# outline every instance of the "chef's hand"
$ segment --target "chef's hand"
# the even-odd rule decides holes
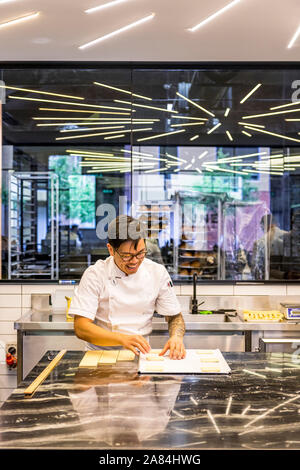
[[[151,348],[149,344],[143,336],[139,335],[130,335],[122,334],[121,337],[121,342],[123,347],[130,350],[136,354],[137,355],[139,355],[138,350],[137,352],[136,348],[140,351],[145,354],[149,352],[150,352]]]
[[[160,353],[159,355],[161,356],[165,354],[169,349],[169,355],[170,359],[184,359],[186,355],[185,347],[184,346],[183,342],[183,338],[175,335],[168,340],[163,349]]]

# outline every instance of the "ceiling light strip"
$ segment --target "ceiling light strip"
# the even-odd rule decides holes
[[[76,113],[74,112],[81,113],[100,114],[106,114],[121,115],[125,115],[127,116],[131,114],[131,112],[135,112],[135,110],[130,110],[130,112],[111,112],[105,111],[85,110],[77,110],[69,109],[49,108],[44,108],[42,107],[38,109],[44,111],[67,112],[69,112]]]
[[[287,47],[288,49],[292,48],[300,33],[300,25],[299,25],[296,31],[290,41]]]
[[[251,136],[253,135],[243,130],[241,132],[247,136],[249,137],[253,137]]]
[[[213,132],[219,127],[222,125],[220,122],[212,128],[207,132],[207,134],[211,134]]]
[[[152,14],[142,18],[139,20],[135,22],[125,26],[119,29],[100,37],[87,43],[80,46],[79,47],[80,50],[83,50],[105,40],[117,35],[142,24],[154,18],[155,14],[153,12]]]
[[[259,83],[240,101],[240,104],[242,104],[247,100],[248,100],[249,97],[263,84]]]
[[[216,116],[205,108],[199,105],[190,99],[181,94],[182,93],[176,92],[177,95],[191,104],[196,107],[200,109],[207,114],[213,117],[215,117]]]
[[[254,127],[265,128],[265,127],[264,125],[260,125],[251,123],[251,126]],[[248,125],[248,123],[246,122],[238,122],[238,124],[244,126]]]
[[[100,86],[117,91],[124,93],[129,94],[132,96],[143,99],[147,100],[152,101],[152,98],[143,96],[141,95],[136,94],[126,90],[115,87],[105,84],[98,82],[92,82],[96,85]]]
[[[9,95],[8,98],[15,99],[31,101],[45,102],[49,103],[64,104],[68,104],[78,106],[84,106],[94,108],[108,109],[126,111],[131,111],[131,109],[115,107],[104,106],[98,105],[94,105],[82,103],[78,103],[66,102],[62,101],[50,100],[34,98],[22,97]]]
[[[186,119],[191,120],[204,121],[208,121],[208,119],[206,118],[202,118],[187,116],[179,116],[173,115],[175,116],[171,116],[171,118],[178,119]]]
[[[126,104],[133,106],[150,109],[172,113],[176,113],[178,112],[174,110],[170,110],[162,108],[145,105],[143,105],[131,102],[120,100],[115,99],[114,102]]]
[[[60,137],[55,139],[55,140],[59,140],[83,138],[98,136],[107,135],[118,134],[121,132],[119,131],[110,131],[112,132],[96,133],[90,134],[78,135],[67,137]],[[130,133],[146,131],[152,130],[152,128],[147,128],[143,129],[137,129],[131,130],[133,129],[122,131],[122,133]]]
[[[200,135],[196,135],[192,137],[191,136],[190,141],[194,141],[195,140],[200,137],[198,136]]]
[[[152,136],[144,138],[137,139],[138,142],[149,140],[166,136],[173,135],[178,133],[185,132],[185,129],[181,129],[183,130],[179,130],[171,132],[160,134],[159,134]]]
[[[241,174],[241,175],[245,174],[245,173],[234,170],[226,169],[221,168],[217,166],[210,166],[210,170],[211,169],[219,171],[233,173],[237,174]]]
[[[173,124],[169,127],[176,127],[197,126],[204,125],[204,122],[200,122],[198,123],[188,123],[180,124],[182,123],[178,124]]]
[[[233,141],[233,139],[231,133],[227,130],[226,129],[226,134],[229,140],[232,141]]]
[[[12,90],[22,91],[32,93],[47,95],[62,97],[67,98],[75,99],[79,100],[83,100],[86,98],[76,96],[61,94],[49,92],[35,90],[23,88],[16,87],[4,85],[0,85],[0,88]]]
[[[84,10],[85,13],[90,14],[106,8],[112,7],[125,2],[129,0],[113,0],[115,1],[110,1],[106,3]]]
[[[230,107],[226,108],[224,115],[224,117],[227,117],[231,109],[229,108]]]
[[[228,4],[227,5],[208,17],[204,20],[197,24],[191,28],[188,29],[189,31],[194,32],[200,28],[201,27],[213,20],[218,16],[224,13],[228,10],[233,7],[238,3],[241,1],[239,0],[234,0]]]
[[[256,132],[260,132],[265,134],[277,137],[282,139],[289,140],[297,142],[300,142],[300,139],[297,139],[282,135],[275,133],[270,132],[265,130],[256,128],[252,128],[248,126],[246,126],[244,127],[250,130],[255,130]]]
[[[11,26],[16,24],[22,22],[38,17],[40,13],[38,12],[34,12],[36,13],[32,13],[19,17],[15,18],[11,20],[5,21],[7,22],[0,23],[0,28],[6,27],[7,26]]]
[[[268,113],[253,115],[247,116],[243,116],[242,119],[252,119],[257,117],[261,117],[272,116],[283,114],[295,112],[299,112],[300,110],[300,109],[295,109],[297,110],[277,111],[279,112]]]
[[[79,128],[73,129],[65,129],[58,131],[61,133],[68,133],[81,131],[80,132],[86,131],[99,130],[117,129],[123,129],[126,127],[124,126],[110,126],[108,127],[104,127],[86,128],[87,129],[82,128],[78,129]]]

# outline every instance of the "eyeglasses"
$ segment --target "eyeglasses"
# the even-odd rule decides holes
[[[115,248],[115,250],[124,262],[125,261],[131,261],[135,256],[138,259],[142,259],[146,256],[147,252],[147,250],[144,250],[139,252],[135,254],[120,254]]]

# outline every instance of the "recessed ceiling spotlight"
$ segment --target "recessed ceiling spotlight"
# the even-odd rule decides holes
[[[9,20],[3,23],[0,23],[0,28],[2,28],[8,26],[9,26],[35,18],[38,16],[39,16],[39,12],[35,12],[37,13],[33,13],[29,14],[19,17]]]
[[[93,13],[102,9],[109,8],[107,7],[112,7],[121,3],[128,1],[129,0],[113,0],[115,1],[110,1],[98,6],[90,8],[84,11],[88,14]]]
[[[83,50],[96,44],[100,42],[110,38],[123,32],[140,25],[141,24],[154,18],[155,14],[156,13],[152,13],[152,14],[142,18],[139,20],[135,22],[125,26],[119,29],[100,37],[81,46],[79,46],[79,49]]]
[[[215,13],[211,15],[207,18],[198,24],[193,27],[188,29],[189,31],[193,32],[197,30],[201,27],[203,26],[214,19],[218,16],[222,14],[226,11],[234,6],[242,0],[235,0],[233,1],[222,8]]]
[[[299,26],[292,38],[287,47],[288,49],[292,47],[297,39],[300,33],[300,24]]]

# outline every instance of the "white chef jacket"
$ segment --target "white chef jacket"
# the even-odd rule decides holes
[[[68,314],[73,315],[78,315],[88,318],[104,329],[115,332],[129,334],[149,335],[152,330],[152,319],[155,309],[158,314],[165,316],[174,316],[182,311],[169,275],[165,267],[147,258],[143,260],[136,273],[127,275],[117,267],[112,256],[103,260],[99,260],[93,265],[86,269],[76,290]],[[93,349],[97,346],[90,345]]]

